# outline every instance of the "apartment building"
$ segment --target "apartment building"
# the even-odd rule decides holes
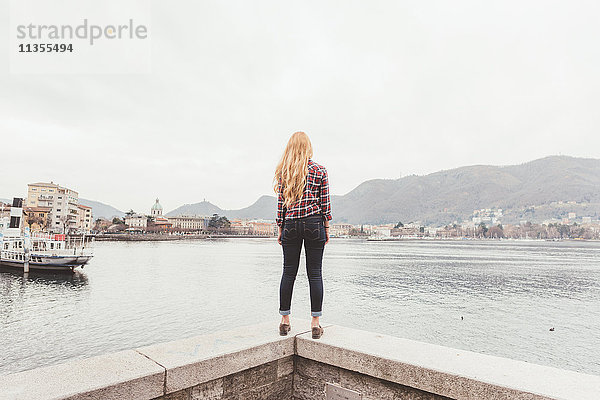
[[[78,204],[77,209],[78,207],[78,215],[76,227],[78,231],[83,231],[81,232],[89,233],[93,226],[93,222],[92,209],[91,207]]]
[[[29,207],[46,207],[51,209],[50,214],[49,224],[47,228],[49,232],[60,233],[73,231],[78,229],[79,209],[79,203],[78,192],[51,182],[49,183],[39,182],[37,183],[28,184],[28,194],[26,204]],[[91,208],[90,210],[90,228],[91,226]]]

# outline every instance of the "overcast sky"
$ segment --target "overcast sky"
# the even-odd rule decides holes
[[[262,194],[272,194],[271,184],[274,168],[290,135],[299,129],[308,133],[314,145],[314,160],[328,168],[332,194],[345,194],[365,180],[428,173],[470,164],[511,165],[554,154],[600,158],[600,2],[594,1],[301,1],[194,1],[152,1],[152,74],[129,75],[18,75],[9,73],[7,37],[2,38],[0,81],[0,198],[26,194],[26,183],[51,180],[79,191],[81,197],[101,201],[123,210],[147,212],[157,196],[167,211],[182,204],[208,200],[225,209],[249,206]],[[8,1],[0,2],[0,31],[6,32]]]

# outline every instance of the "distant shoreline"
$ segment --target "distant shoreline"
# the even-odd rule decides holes
[[[150,234],[105,234],[94,237],[96,241],[162,241],[185,240],[235,239],[253,239],[257,238],[266,239],[276,239],[276,236],[254,235],[208,234],[178,235]],[[536,239],[530,238],[526,239],[502,238],[413,238],[387,238],[347,237],[331,237],[332,240],[342,239],[359,240],[371,242],[407,242],[411,241],[436,242],[442,241],[447,242],[479,241],[492,242],[595,242],[600,242],[600,240],[594,239],[571,239],[567,238],[561,239]]]
[[[162,241],[185,240],[213,239],[236,238],[275,238],[274,236],[254,235],[236,235],[222,234],[224,235],[216,234],[199,234],[177,235],[153,234],[104,234],[95,236],[95,241]]]
[[[96,235],[95,238],[96,241],[169,241],[174,240],[197,239],[204,239],[208,236],[203,234],[191,235],[173,235],[151,234],[103,234],[101,235]]]

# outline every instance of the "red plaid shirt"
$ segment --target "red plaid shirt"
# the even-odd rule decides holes
[[[326,169],[322,166],[309,159],[308,162],[308,171],[305,188],[301,199],[292,204],[288,209],[284,208],[284,199],[282,195],[282,187],[280,182],[278,189],[278,198],[276,224],[281,227],[284,219],[295,219],[317,214],[322,214],[325,219],[332,220],[329,190],[328,177]]]

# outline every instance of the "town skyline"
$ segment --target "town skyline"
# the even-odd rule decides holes
[[[276,196],[272,190],[271,192],[263,193],[254,198],[248,197],[248,201],[235,208],[228,208],[206,196],[187,202],[175,200],[171,197],[166,196],[162,193],[157,192],[153,197],[151,194],[150,198],[153,202],[155,198],[160,198],[166,213],[170,213],[183,205],[189,204],[193,204],[205,201],[224,209],[236,210],[250,206],[262,196]],[[95,198],[85,194],[81,197],[88,200],[102,203],[115,208],[124,213],[130,210],[142,212],[148,207],[145,200],[139,199],[135,201],[136,208],[129,204],[110,197],[104,198]],[[332,195],[337,196],[342,196],[352,191],[362,184],[371,180],[384,179],[399,179],[410,175],[425,176],[444,171],[459,168],[476,166],[480,165],[485,166],[503,167],[513,165],[519,165],[538,160],[538,159],[529,159],[521,163],[513,164],[504,164],[500,165],[484,164],[460,165],[453,168],[446,168],[422,174],[406,174],[395,178],[379,177],[375,177],[359,182],[348,191],[344,193],[339,193],[332,190]],[[21,184],[15,186],[24,186],[19,193],[17,189],[16,194],[4,193],[0,193],[0,199],[10,200],[14,197],[27,197],[27,184],[37,182],[45,182],[73,188],[74,187],[81,188],[81,184],[69,185],[55,179],[31,179],[25,185]],[[575,158],[588,158],[600,160],[600,157],[581,157],[569,155],[564,155],[564,157]],[[563,155],[547,155],[539,159],[543,159],[556,156],[563,157]],[[6,192],[8,191],[4,185],[0,189]],[[80,194],[84,192],[80,189],[76,191]]]
[[[172,211],[185,204],[191,204],[206,201],[225,209],[241,209],[249,206],[262,196],[274,196],[275,194],[269,186],[264,193],[258,193],[255,198],[251,195],[239,196],[235,204],[228,201],[218,202],[225,199],[217,191],[213,191],[213,196],[201,193],[199,198],[194,198],[191,193],[175,191],[183,194],[175,196],[165,195],[166,190],[141,188],[140,192],[148,194],[150,199],[160,198],[165,210]],[[130,210],[143,209],[147,208],[144,200],[136,196],[132,202],[121,200],[124,196],[120,192],[119,196],[108,196],[102,193],[97,197],[85,193],[95,193],[93,182],[84,181],[78,182],[68,176],[63,180],[53,178],[53,175],[45,174],[50,179],[42,179],[39,174],[31,174],[32,178],[25,182],[51,182],[68,187],[78,187],[80,193],[84,193],[83,198],[109,205],[123,212]],[[423,176],[429,175],[437,172],[470,166],[483,165],[502,167],[502,166],[517,165],[529,162],[536,159],[525,159],[516,163],[490,164],[492,163],[462,164],[451,167],[428,171],[423,173],[402,173],[395,177],[384,174],[371,177],[362,181],[356,182],[343,192],[336,191],[335,173],[331,174],[331,169],[327,168],[330,179],[331,195],[342,196],[347,194],[365,182],[378,179],[399,179],[410,175]],[[17,197],[27,197],[27,188],[23,189],[22,180],[12,184],[8,182],[2,185],[0,197],[7,200]],[[563,155],[567,157],[600,159],[600,151],[597,157],[570,155]],[[563,156],[562,153],[544,155],[538,159],[556,156]],[[17,188],[11,193],[10,186]],[[230,208],[228,204],[236,205]],[[318,158],[312,157],[318,162]]]
[[[342,196],[332,194],[332,202],[335,207],[335,220],[342,223],[379,223],[424,221],[425,225],[440,225],[460,221],[473,211],[483,208],[504,208],[509,222],[513,223],[525,220],[539,222],[555,219],[561,220],[574,212],[579,218],[588,217],[596,219],[600,212],[597,189],[600,185],[600,159],[590,159],[565,156],[551,156],[512,166],[467,166],[420,176],[415,175],[396,180],[375,179],[363,182],[351,192]],[[205,198],[192,203],[184,203],[173,209],[164,207],[165,215],[206,215],[218,214],[234,218],[251,219],[273,219],[275,214],[275,195],[263,195],[240,209],[225,209]],[[147,199],[141,207],[116,208],[113,204],[87,198],[79,194],[81,203],[94,208],[94,217],[110,218],[114,216],[121,216],[129,210],[145,215],[154,199]],[[377,204],[374,209],[367,204]]]

